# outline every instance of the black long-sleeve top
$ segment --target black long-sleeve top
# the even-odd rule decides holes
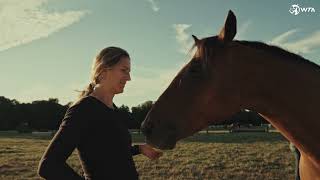
[[[117,179],[126,180],[134,180],[138,179],[138,174],[132,156],[138,154],[139,150],[138,146],[132,146],[131,137],[126,124],[128,115],[120,112],[115,108],[113,110],[97,99],[91,96],[87,96],[68,109],[63,119],[59,129],[51,141],[40,162],[38,172],[40,176],[46,179],[63,180],[76,180],[80,179],[101,180]],[[75,149],[77,149],[82,168],[84,172],[84,177],[78,174],[65,162]]]

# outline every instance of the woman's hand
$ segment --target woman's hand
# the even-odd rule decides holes
[[[142,144],[140,145],[139,146],[140,152],[147,157],[152,160],[158,159],[161,155],[162,156],[163,153],[162,152],[155,149],[149,145],[147,144]]]

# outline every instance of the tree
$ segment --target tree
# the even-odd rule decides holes
[[[134,121],[136,121],[136,127],[134,128],[139,129],[140,129],[141,124],[144,120],[148,112],[149,112],[153,105],[153,102],[151,101],[147,101],[135,107],[132,107],[131,110]]]
[[[3,96],[0,96],[0,130],[8,130],[13,129],[19,124],[19,120],[17,117],[17,105],[19,105],[19,102],[13,99],[13,100],[8,99]]]
[[[117,109],[126,116],[128,116],[125,118],[129,121],[126,122],[129,129],[134,129],[137,125],[136,121],[134,121],[132,114],[129,109],[129,107],[125,105],[122,105]]]
[[[117,109],[122,112],[130,113],[129,107],[125,105],[122,105]]]
[[[58,99],[52,98],[48,99],[50,100],[33,101],[29,106],[30,116],[29,122],[30,126],[37,130],[45,130],[43,131],[57,129],[63,117],[66,110],[65,106],[63,106],[58,103]]]
[[[47,100],[40,100],[34,101],[30,103],[19,103],[16,99],[11,100],[0,95],[0,130],[13,130],[18,128],[23,131],[26,129],[35,130],[47,131],[48,130],[54,130],[58,128],[63,118],[66,111],[72,103],[71,102],[64,106],[60,104],[58,98],[50,98]],[[128,127],[131,129],[140,129],[141,124],[144,120],[147,114],[153,105],[153,101],[147,101],[137,106],[131,108],[131,113],[128,106],[124,105],[121,106],[117,109],[124,114],[129,117]]]
[[[260,125],[263,123],[268,123],[264,118],[257,113],[253,111],[243,109],[243,110],[240,111],[236,113],[229,118],[224,121],[218,122],[220,123],[214,123],[210,125],[228,125],[236,123],[242,125],[246,125],[250,124],[255,125]]]

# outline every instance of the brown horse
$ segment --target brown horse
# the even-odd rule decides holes
[[[298,55],[286,51],[278,47],[272,46],[259,42],[254,42],[233,40],[236,33],[236,16],[230,11],[219,35],[205,38],[200,40],[193,36],[197,50],[190,62],[184,66],[164,92],[155,103],[142,125],[141,129],[146,136],[147,143],[162,149],[173,149],[178,140],[189,136],[206,127],[211,123],[225,120],[233,114],[244,108],[258,112],[283,134],[288,140],[294,143],[301,153],[300,166],[300,178],[305,179],[320,179],[320,120],[319,116],[320,94],[320,67]]]

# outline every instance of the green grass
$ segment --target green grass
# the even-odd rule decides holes
[[[208,179],[288,179],[294,179],[294,158],[288,147],[288,142],[278,133],[224,133],[212,134],[197,134],[179,142],[174,150],[165,151],[163,156],[159,160],[151,161],[142,155],[135,156],[134,159],[141,179],[165,179],[169,180]],[[28,179],[40,179],[36,173],[38,162],[50,140],[51,137],[27,134],[6,133],[0,132],[0,179],[8,180],[13,179],[21,180]],[[80,173],[81,169],[75,152],[68,160],[69,164]],[[141,142],[144,138],[140,135],[134,134],[133,137],[134,142]]]

